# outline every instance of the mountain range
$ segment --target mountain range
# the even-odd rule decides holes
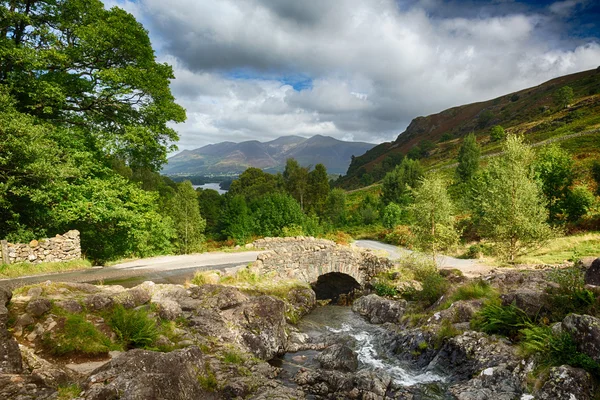
[[[375,146],[375,144],[360,142],[349,142],[338,140],[328,136],[316,135],[309,138],[305,138],[298,136],[284,136],[268,142],[262,142],[255,140],[238,143],[230,142],[223,142],[209,145],[193,150],[185,150],[169,158],[167,164],[163,169],[162,173],[166,175],[222,175],[239,174],[249,167],[255,167],[270,172],[283,171],[287,158],[294,158],[303,166],[312,166],[321,163],[325,165],[329,173],[342,174],[346,172],[353,156],[360,156]]]

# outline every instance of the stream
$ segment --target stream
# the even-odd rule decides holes
[[[415,399],[446,399],[445,380],[443,376],[430,372],[425,372],[412,368],[409,363],[400,360],[395,357],[392,351],[393,334],[379,326],[371,324],[355,313],[348,307],[327,305],[329,306],[319,307],[303,318],[297,327],[299,331],[308,335],[316,343],[325,341],[345,344],[354,350],[358,357],[359,365],[358,369],[383,370],[392,377],[393,387],[411,387],[414,391]],[[320,352],[312,350],[287,353],[282,356],[271,361],[272,365],[283,369],[279,377],[287,386],[296,387],[293,378],[301,368],[312,369],[319,369],[319,363],[315,358]]]

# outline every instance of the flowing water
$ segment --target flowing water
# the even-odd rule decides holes
[[[411,367],[409,363],[400,360],[393,355],[393,334],[379,326],[370,324],[352,311],[350,307],[334,306],[326,306],[317,308],[308,315],[304,317],[298,325],[298,329],[312,338],[314,342],[323,342],[326,337],[328,342],[344,343],[354,350],[358,357],[359,369],[383,370],[392,377],[393,382],[396,386],[411,387],[420,387],[419,391],[431,391],[438,392],[440,396],[424,397],[422,398],[446,398],[443,394],[445,380],[443,376],[430,372],[425,372]],[[310,350],[293,353],[288,353],[279,358],[272,361],[273,364],[283,369],[280,377],[286,385],[294,386],[293,378],[300,368],[318,368],[319,364],[315,357],[319,352]]]

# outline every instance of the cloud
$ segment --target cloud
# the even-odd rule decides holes
[[[571,0],[554,3],[545,9],[510,0],[490,2],[483,7],[476,1],[314,0],[293,1],[283,0],[140,0],[122,4],[149,28],[153,42],[158,44],[160,59],[173,65],[177,79],[172,83],[176,99],[188,110],[188,122],[176,127],[181,133],[180,149],[190,148],[225,140],[237,141],[252,139],[266,140],[289,134],[311,135],[316,133],[373,142],[394,139],[414,117],[434,113],[455,105],[484,100],[535,85],[557,76],[597,67],[600,63],[600,45],[597,39],[569,38],[565,17],[572,21],[574,13],[586,2]]]

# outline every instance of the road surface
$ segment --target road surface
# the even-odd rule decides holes
[[[465,276],[470,277],[480,276],[489,272],[496,267],[484,265],[479,260],[471,259],[459,259],[452,257],[443,255],[439,255],[435,257],[438,268],[449,269],[455,268],[461,270]],[[355,246],[372,250],[385,252],[387,257],[393,260],[397,260],[413,253],[413,251],[403,248],[371,240],[356,240],[354,243]]]
[[[63,281],[99,284],[120,284],[127,287],[132,287],[147,280],[157,283],[175,283],[180,284],[193,277],[195,272],[203,270],[224,269],[255,262],[260,251],[245,251],[234,253],[214,252],[198,254],[171,256],[164,256],[142,259],[123,263],[108,267],[103,267],[71,272],[40,275],[10,279],[0,280],[0,285],[11,289],[22,286],[51,280],[57,282]]]

